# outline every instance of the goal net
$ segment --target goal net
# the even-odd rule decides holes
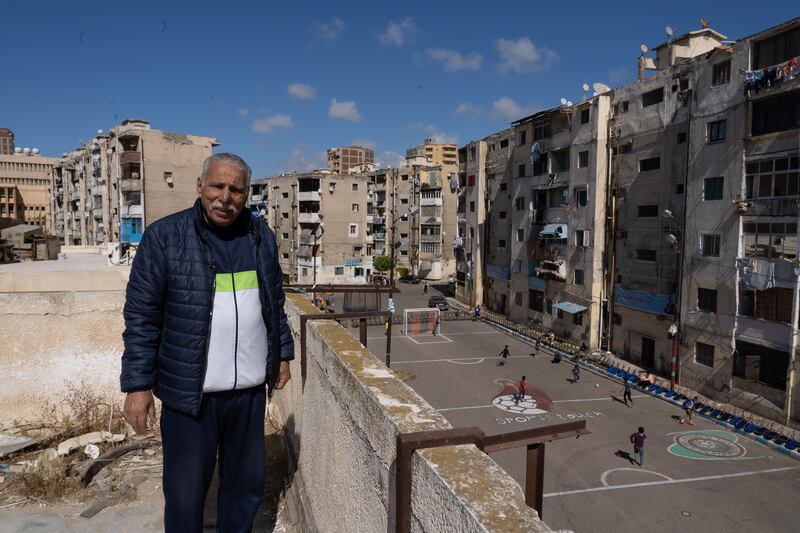
[[[404,321],[403,334],[407,336],[412,335],[429,333],[433,333],[434,328],[437,318],[440,317],[440,310],[437,308],[413,308],[404,310]]]

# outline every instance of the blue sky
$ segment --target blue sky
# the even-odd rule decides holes
[[[639,44],[657,45],[666,39],[664,28],[670,24],[678,34],[698,28],[701,16],[730,39],[743,37],[799,15],[793,2],[724,2],[713,8],[711,3],[676,1],[655,3],[535,2],[285,2],[196,1],[192,2],[45,2],[33,0],[26,2],[4,2],[0,11],[0,30],[5,48],[0,70],[0,126],[14,129],[18,146],[39,147],[46,155],[57,155],[128,117],[148,119],[156,129],[219,137],[221,150],[237,152],[250,162],[256,176],[323,166],[326,147],[359,143],[375,148],[378,161],[394,164],[407,147],[419,144],[428,136],[460,144],[490,134],[532,110],[558,105],[560,97],[580,101],[583,83],[603,82],[613,87],[633,80]]]

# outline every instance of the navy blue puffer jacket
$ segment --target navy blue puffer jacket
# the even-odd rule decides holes
[[[127,289],[124,310],[125,330],[123,334],[124,352],[122,357],[121,390],[127,392],[152,389],[157,397],[170,408],[193,415],[199,414],[206,365],[207,349],[214,295],[214,267],[207,239],[200,200],[193,207],[159,220],[149,226],[144,233],[134,260]],[[250,240],[255,251],[259,289],[263,319],[267,329],[269,341],[266,376],[270,392],[277,378],[279,361],[294,359],[293,341],[284,310],[285,296],[282,287],[282,273],[278,261],[275,235],[262,221],[244,210],[240,216],[248,218]]]

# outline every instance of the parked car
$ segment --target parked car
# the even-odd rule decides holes
[[[449,305],[445,297],[441,295],[434,295],[429,298],[428,307],[437,308],[441,311],[445,311],[449,310]]]
[[[406,274],[400,278],[400,281],[404,283],[417,284],[419,284],[421,280],[420,280],[419,276],[411,274]]]

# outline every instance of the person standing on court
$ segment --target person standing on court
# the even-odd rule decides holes
[[[580,378],[580,367],[579,365],[576,361],[572,369],[573,378],[572,383],[576,383]]]
[[[505,345],[503,350],[501,351],[499,355],[502,359],[498,362],[498,366],[504,366],[508,357],[509,357],[509,349],[508,345]]]
[[[693,399],[688,399],[688,398],[684,401],[683,406],[686,416],[686,423],[693,425],[693,421],[694,407],[698,398],[696,395]]]
[[[262,499],[265,475],[264,425],[267,396],[284,387],[290,378],[289,362],[294,356],[293,339],[284,310],[284,294],[275,236],[262,219],[254,216],[245,208],[251,174],[250,168],[239,156],[221,152],[206,159],[196,183],[197,197],[193,207],[151,223],[144,233],[132,265],[124,308],[124,350],[121,363],[121,390],[126,393],[123,416],[139,435],[147,431],[148,421],[155,423],[155,394],[161,401],[161,430],[163,449],[164,528],[167,533],[203,530],[203,506],[217,461],[220,481],[217,505],[217,531],[250,531]]]
[[[515,405],[518,405],[520,400],[524,399],[526,388],[526,376],[523,375],[518,385],[518,393],[515,399]]]
[[[640,466],[643,466],[644,450],[644,442],[646,438],[647,438],[643,427],[639,427],[637,432],[632,434],[630,437],[630,440],[633,445],[634,451],[634,456],[638,455],[639,459],[638,462]]]
[[[427,295],[428,293],[428,284],[429,283],[425,282],[423,284],[423,295]]]
[[[439,315],[437,314],[434,324],[433,329],[433,335],[436,336],[440,334],[440,329],[441,319]]]
[[[628,406],[628,401],[630,400],[632,406],[632,399],[630,383],[628,379],[623,376],[623,383],[624,387],[623,392],[623,398],[626,406]]]

